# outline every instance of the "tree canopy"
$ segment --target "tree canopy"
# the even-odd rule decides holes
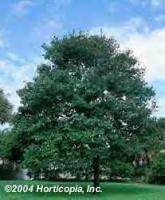
[[[144,147],[144,138],[150,139],[146,135],[145,129],[147,122],[150,118],[154,106],[153,99],[155,92],[144,80],[144,70],[130,51],[122,51],[117,43],[114,39],[103,36],[80,34],[73,34],[58,38],[54,38],[49,45],[44,45],[45,54],[44,57],[48,62],[39,66],[37,72],[37,76],[22,89],[18,92],[21,99],[21,105],[16,117],[14,130],[17,134],[20,142],[24,165],[36,172],[42,172],[48,175],[52,174],[57,175],[61,172],[84,176],[93,174],[95,188],[98,184],[99,176],[104,170],[110,169],[117,159],[124,162],[133,161],[134,156],[139,149]]]

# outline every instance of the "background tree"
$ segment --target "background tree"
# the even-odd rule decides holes
[[[11,117],[12,107],[11,105],[5,96],[3,90],[0,89],[0,123],[3,124],[6,122],[10,122],[9,121]]]
[[[0,123],[1,125],[10,121],[11,120],[12,112],[12,107],[8,100],[7,99],[3,91],[4,90],[0,90]],[[0,142],[0,156],[3,158],[8,158],[8,156],[10,153],[8,142],[7,142],[10,136],[9,137],[8,131],[2,130],[0,130],[1,139]]]
[[[94,183],[94,187],[99,186],[99,177],[102,172],[108,170],[115,161],[121,159],[125,162],[133,162],[135,153],[142,147],[141,138],[147,134],[143,131],[150,116],[152,111],[154,91],[145,81],[143,77],[144,71],[140,66],[130,51],[121,51],[115,40],[101,36],[92,36],[84,34],[73,35],[75,34],[59,38],[54,38],[49,45],[44,45],[45,53],[45,57],[50,63],[38,67],[38,73],[32,82],[29,82],[19,93],[22,105],[19,109],[14,129],[20,138],[21,148],[24,157],[23,160],[24,165],[36,172],[45,172],[46,175],[53,171],[55,174],[68,172],[75,176],[93,175]]]
[[[151,165],[149,177],[147,178],[150,180],[148,180],[150,183],[165,184],[165,151],[162,151],[156,155],[153,160]]]
[[[12,151],[11,150],[12,144],[16,142],[15,141],[12,134],[11,135],[11,131],[7,129],[2,129],[1,127],[0,132],[0,154],[1,162],[2,162],[0,166],[0,179],[6,179],[13,178],[15,174],[13,170],[13,163],[9,161],[11,158]],[[12,113],[12,107],[2,90],[0,90],[0,124],[2,125],[6,123],[11,123]]]
[[[160,147],[156,149],[158,150],[165,149],[165,118],[159,118],[157,121],[157,132],[159,132],[160,138],[160,143],[159,141],[160,145],[157,147]]]

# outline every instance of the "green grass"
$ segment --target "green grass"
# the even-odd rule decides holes
[[[64,183],[36,181],[0,181],[0,200],[84,200],[96,200],[94,199],[103,200],[164,200],[165,198],[165,186],[151,185],[138,184],[130,183],[103,183],[101,184],[103,192],[99,194],[95,195],[89,193],[79,194],[78,193],[70,195],[58,193],[6,193],[4,190],[4,186],[7,185],[21,184],[26,185],[46,185],[53,186],[61,184],[59,185],[65,186],[78,185],[84,187],[85,187],[90,184],[86,183]]]

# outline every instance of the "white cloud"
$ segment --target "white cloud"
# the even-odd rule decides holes
[[[157,110],[154,114],[155,116],[160,117],[165,117],[165,96],[160,97],[162,98],[157,99],[157,103],[158,109]]]
[[[133,5],[138,5],[138,4],[143,6],[144,7],[148,5],[152,6],[154,8],[158,8],[164,4],[165,2],[165,0],[129,0],[129,2]]]
[[[155,7],[158,7],[165,3],[165,1],[163,0],[151,0],[151,5]]]
[[[161,14],[157,16],[156,15],[155,20],[156,22],[163,23],[165,22],[165,14]]]
[[[8,52],[10,53],[7,53],[8,58],[12,61],[20,63],[25,63],[25,60],[16,54],[12,52]]]
[[[68,6],[71,2],[71,0],[55,0],[53,1],[55,6],[56,6],[56,9],[60,9],[60,8]]]
[[[37,40],[41,43],[46,43],[50,41],[50,39],[55,35],[53,34],[58,34],[61,29],[62,31],[63,26],[62,22],[57,18],[55,17],[53,18],[52,17],[42,20],[41,21],[35,28],[34,26],[34,28],[31,33],[32,33],[32,38],[34,34],[35,35],[37,36]],[[43,25],[44,23],[44,27]]]
[[[136,6],[136,5],[141,4],[142,6],[146,6],[147,4],[147,0],[129,0],[130,3]]]
[[[141,32],[137,31],[143,22],[142,20],[135,20],[135,18],[132,22],[132,20],[128,23],[126,24],[122,27],[96,27],[91,30],[92,33],[99,33],[99,30],[102,28],[104,34],[110,37],[111,36],[115,37],[119,42],[120,43],[122,48],[125,48],[133,50],[134,55],[135,55],[144,67],[146,67],[146,79],[150,81],[154,81],[165,80],[165,61],[164,57],[165,47],[165,28],[150,31],[148,27],[144,24],[145,29]]]
[[[102,28],[104,34],[109,37],[112,36],[119,41],[121,47],[125,49],[129,49],[133,50],[133,54],[137,57],[140,62],[142,66],[146,67],[146,80],[150,82],[151,84],[155,81],[159,81],[164,82],[165,80],[165,28],[156,29],[154,30],[150,30],[147,26],[146,22],[142,20],[138,19],[134,19],[122,26],[118,27],[112,27],[106,26],[102,27],[96,27],[91,30],[91,33],[99,34],[101,28]],[[157,115],[161,116],[165,115],[165,94],[161,94],[161,96],[158,100],[159,111]],[[142,29],[144,30],[139,31],[137,30],[141,27],[146,27]]]
[[[160,29],[154,30],[149,33],[146,34],[136,33],[130,36],[128,41],[126,43],[124,40],[123,44],[127,47],[132,49],[137,57],[146,68],[146,76],[147,80],[152,81],[164,81],[165,79],[165,61],[164,57],[165,47],[165,28]]]
[[[0,88],[2,88],[10,101],[14,107],[14,110],[15,112],[20,104],[20,100],[17,94],[16,93],[17,90],[24,86],[25,83],[32,80],[33,77],[35,76],[36,70],[37,65],[41,63],[41,59],[37,57],[32,59],[34,60],[32,61],[25,62],[27,63],[19,66],[12,61],[8,59],[6,60],[0,60],[0,75],[1,73],[0,80]]]
[[[19,1],[17,3],[13,4],[11,8],[13,13],[17,16],[25,16],[23,15],[27,14],[29,8],[34,5],[34,1],[28,0],[23,0]]]
[[[1,31],[0,32],[0,48],[4,47],[4,41]]]
[[[0,47],[3,47],[4,43],[1,37],[0,38]]]

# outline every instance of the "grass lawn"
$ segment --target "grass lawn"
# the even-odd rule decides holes
[[[58,193],[6,193],[4,190],[4,186],[7,185],[21,184],[26,185],[45,185],[52,186],[59,185],[66,186],[77,185],[85,187],[85,185],[90,185],[87,183],[69,183],[71,184],[65,183],[50,182],[32,181],[0,181],[0,200],[66,200],[83,200],[81,199],[90,200],[98,199],[101,200],[164,200],[165,198],[165,186],[149,185],[138,184],[130,183],[121,183],[123,184],[117,183],[103,183],[101,184],[103,192],[99,194],[95,195],[89,193],[81,194],[75,193],[71,195],[64,194]]]

